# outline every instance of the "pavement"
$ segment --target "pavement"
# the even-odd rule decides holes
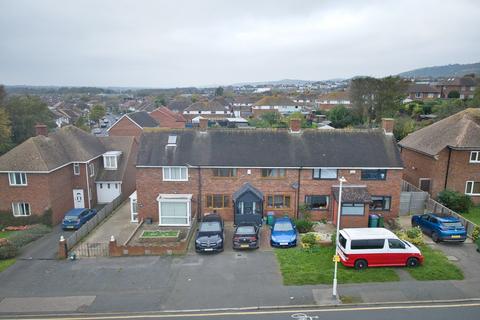
[[[224,253],[216,254],[198,254],[191,252],[182,256],[103,258],[85,258],[74,261],[66,260],[22,259],[0,274],[0,315],[15,312],[15,306],[29,305],[29,312],[134,312],[223,308],[239,308],[335,304],[331,297],[331,285],[301,286],[284,286],[274,251],[265,246],[253,251],[234,251],[228,244]],[[442,250],[464,270],[465,281],[416,281],[404,270],[398,269],[401,281],[388,283],[352,284],[339,284],[339,294],[356,302],[373,303],[380,302],[461,299],[480,298],[480,272],[480,255],[473,244],[442,244],[433,245]],[[25,252],[31,252],[39,248],[44,251],[49,241],[57,241],[59,234],[57,230],[36,243]],[[82,303],[72,303],[78,296]]]
[[[113,235],[119,244],[125,243],[138,225],[137,223],[131,223],[130,203],[127,199],[121,206],[90,233],[83,241],[83,243],[108,243],[112,235]]]

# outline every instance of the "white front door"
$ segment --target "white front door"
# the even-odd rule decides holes
[[[74,207],[75,208],[85,208],[84,201],[84,194],[83,189],[73,189]]]

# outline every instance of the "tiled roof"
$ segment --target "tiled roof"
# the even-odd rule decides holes
[[[411,93],[439,93],[442,91],[438,88],[434,87],[427,84],[410,84],[408,87],[408,92]]]
[[[266,96],[254,103],[254,106],[295,106],[296,104],[290,98],[282,96]]]
[[[418,151],[432,156],[436,155],[441,151],[448,146],[455,148],[480,148],[480,108],[470,108],[465,110],[414,132],[410,134],[399,142],[399,146]]]
[[[143,128],[150,127],[158,127],[158,124],[155,119],[154,119],[145,111],[138,111],[140,112],[136,112],[128,114],[127,115],[129,118]]]
[[[322,101],[327,100],[350,100],[349,92],[345,91],[338,91],[334,92],[331,92],[323,94],[318,97],[318,100]]]
[[[100,140],[107,150],[112,151],[121,151],[122,153],[118,166],[117,170],[109,170],[101,169],[96,177],[96,181],[122,181],[126,171],[129,157],[130,157],[134,147],[136,143],[135,137],[119,136],[113,136],[111,137],[99,137]]]

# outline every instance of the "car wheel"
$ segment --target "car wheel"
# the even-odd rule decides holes
[[[431,235],[432,240],[437,243],[440,241],[438,234],[435,232],[434,231]]]
[[[354,267],[356,267],[354,268],[358,270],[362,270],[366,268],[367,268],[368,265],[366,261],[362,259],[358,259],[360,260],[355,261]]]
[[[406,262],[407,267],[417,267],[419,264],[419,260],[417,258],[411,257],[407,259],[407,264]]]

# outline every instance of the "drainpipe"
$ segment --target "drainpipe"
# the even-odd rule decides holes
[[[449,171],[450,164],[451,154],[452,149],[449,146],[449,151],[447,165],[445,178],[444,189],[447,189],[447,187]]]
[[[198,193],[197,210],[197,221],[200,221],[202,213],[202,180],[201,167],[198,167]]]
[[[89,162],[85,163],[86,168],[85,172],[86,171],[87,190],[88,204],[88,209],[91,209],[91,205],[90,198],[91,198],[90,191],[89,178],[89,174],[88,170]]]
[[[298,220],[299,216],[299,207],[300,185],[301,171],[302,167],[301,166],[298,170],[298,178],[297,185],[298,183],[297,190],[297,196],[296,217]]]

